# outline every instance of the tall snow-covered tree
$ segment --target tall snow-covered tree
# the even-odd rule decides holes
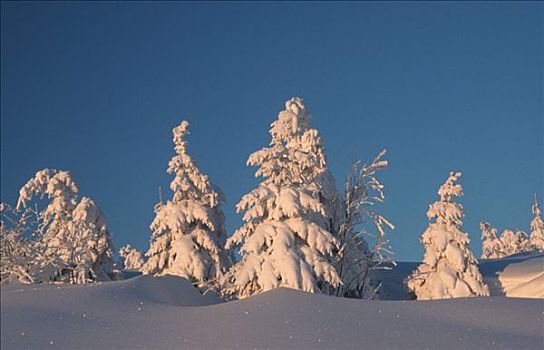
[[[542,213],[535,193],[534,202],[532,206],[532,210],[534,217],[530,223],[531,231],[530,240],[530,244],[532,249],[537,251],[544,252],[544,222],[542,218]]]
[[[242,258],[231,270],[228,276],[227,292],[242,298],[278,287],[287,287],[313,292],[333,286],[337,286],[342,282],[330,261],[334,250],[338,250],[338,241],[330,231],[331,223],[331,207],[335,194],[334,181],[326,166],[324,150],[318,131],[309,127],[309,116],[300,98],[296,97],[286,101],[285,109],[279,113],[277,120],[272,123],[270,131],[272,138],[270,147],[262,149],[250,155],[248,165],[259,167],[255,176],[264,178],[257,188],[242,197],[236,208],[238,212],[244,212],[243,219],[246,223],[227,240],[227,249],[238,247]]]
[[[55,274],[50,276],[51,280],[73,283],[84,283],[117,279],[120,275],[117,267],[112,258],[114,249],[105,219],[98,207],[90,198],[84,197],[79,201],[77,199],[78,189],[69,172],[50,169],[45,169],[40,171],[21,188],[17,206],[18,209],[25,208],[35,195],[46,196],[51,200],[41,214],[43,218],[43,233],[37,240],[35,248],[39,253],[36,263],[40,265],[44,270],[54,270]]]
[[[133,247],[128,243],[119,250],[119,254],[122,260],[123,264],[125,270],[130,271],[139,271],[142,267],[144,263],[144,260],[141,252]]]
[[[454,201],[454,197],[463,196],[463,187],[456,182],[461,175],[461,172],[451,172],[447,180],[437,191],[441,199],[430,206],[427,215],[430,220],[434,220],[421,236],[421,240],[425,247],[425,252],[423,263],[407,278],[407,286],[420,300],[480,296],[488,296],[489,292],[478,269],[477,260],[468,246],[469,238],[467,234],[461,231],[462,219],[464,215],[462,206]]]
[[[482,252],[481,259],[493,259],[502,257],[502,249],[503,249],[501,240],[497,236],[497,228],[492,227],[490,223],[486,221],[481,221],[480,225],[482,240]]]
[[[187,278],[203,289],[210,280],[217,278],[221,275],[228,264],[228,260],[222,249],[226,238],[224,226],[225,219],[221,208],[222,196],[220,190],[210,182],[207,175],[201,173],[196,164],[186,151],[187,142],[185,138],[188,133],[189,122],[183,120],[180,125],[173,129],[173,138],[176,154],[169,162],[167,172],[175,175],[170,187],[173,192],[173,198],[164,204],[160,203],[155,206],[156,215],[150,227],[153,232],[151,238],[150,247],[146,254],[147,260],[141,269],[144,274],[164,275],[169,274]]]
[[[386,237],[386,229],[394,229],[394,225],[374,209],[375,205],[383,201],[385,197],[383,190],[384,186],[377,177],[377,171],[387,168],[388,162],[382,158],[386,151],[382,150],[370,164],[361,165],[360,162],[355,162],[346,181],[344,193],[340,197],[340,205],[334,208],[339,211],[332,217],[338,224],[332,226],[336,229],[335,235],[339,240],[341,247],[334,260],[336,269],[343,283],[337,287],[332,289],[330,294],[340,296],[359,298],[373,298],[377,291],[380,281],[370,278],[372,270],[386,267],[386,263],[395,263],[390,259],[391,248]],[[375,241],[371,249],[366,241],[365,236],[374,238]],[[370,221],[377,231],[374,235],[366,226]]]

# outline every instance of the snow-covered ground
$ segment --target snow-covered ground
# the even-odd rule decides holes
[[[541,273],[544,254],[485,261],[479,265],[486,282],[490,284],[491,297],[424,301],[397,300],[409,296],[398,284],[415,267],[414,263],[400,263],[396,269],[385,273],[384,289],[389,300],[366,301],[331,297],[281,288],[239,301],[223,303],[214,295],[201,296],[185,279],[170,276],[157,278],[146,276],[138,276],[122,281],[70,286],[9,284],[1,288],[1,349],[37,348],[106,348],[110,349],[135,348],[294,348],[425,349],[541,349],[544,341],[544,299],[506,298],[499,284],[505,280],[531,281]],[[533,286],[536,291],[544,286],[540,285]]]
[[[525,260],[507,265],[505,269],[500,273],[499,278],[502,288],[506,295],[510,297],[544,298],[544,256]]]

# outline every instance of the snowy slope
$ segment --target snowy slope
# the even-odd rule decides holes
[[[431,349],[535,349],[541,347],[543,340],[542,330],[544,305],[542,300],[499,297],[459,299],[443,301],[367,301],[344,299],[306,293],[288,289],[278,289],[236,302],[220,303],[212,296],[202,296],[185,280],[174,277],[156,278],[141,276],[123,281],[81,286],[23,285],[13,284],[2,288],[1,305],[1,346],[2,350],[25,348],[58,348],[65,349],[90,348],[292,348]]]
[[[509,264],[499,275],[499,279],[503,289],[508,297],[544,298],[544,255],[516,263]]]

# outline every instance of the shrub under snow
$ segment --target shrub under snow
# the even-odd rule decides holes
[[[122,260],[123,264],[125,270],[130,271],[139,271],[144,264],[144,260],[141,252],[133,247],[128,243],[119,250],[119,254]]]
[[[500,257],[504,257],[514,255],[520,253],[526,252],[530,250],[529,241],[527,236],[525,232],[518,230],[514,231],[509,229],[505,229],[500,237],[501,245]]]
[[[12,280],[18,280],[26,283],[30,283],[35,281],[32,271],[32,264],[33,254],[32,243],[25,237],[24,232],[32,217],[33,212],[29,210],[18,212],[8,205],[0,202],[0,282],[3,283]]]
[[[40,271],[39,281],[52,280],[79,284],[97,281],[105,281],[120,278],[120,273],[113,259],[113,246],[104,216],[91,198],[84,197],[78,202],[77,197],[78,189],[69,172],[50,169],[45,169],[40,171],[21,188],[17,206],[19,210],[27,206],[35,195],[46,196],[51,200],[39,216],[44,221],[38,224],[41,232],[38,236],[33,248],[35,252],[33,264],[39,265]]]
[[[484,221],[480,225],[482,232],[482,259],[493,259],[505,257],[536,250],[531,244],[525,232],[520,230],[514,231],[509,229],[505,229],[500,236],[497,236],[497,229],[492,227],[489,223]]]

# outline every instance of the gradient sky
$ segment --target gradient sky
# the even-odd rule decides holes
[[[237,3],[139,2],[63,3],[1,2],[1,201],[15,204],[19,188],[42,167],[71,170],[82,194],[94,198],[105,213],[117,247],[129,242],[141,249],[147,249],[154,204],[158,201],[158,187],[167,188],[171,178],[165,171],[173,150],[170,130],[183,119],[191,121],[190,151],[202,169],[227,195],[226,211],[229,233],[241,224],[233,208],[242,195],[259,183],[253,176],[255,169],[244,165],[250,153],[269,144],[268,128],[288,97],[301,95],[313,116],[312,123],[323,136],[331,169],[340,185],[354,158],[369,160],[382,148],[387,148],[390,167],[380,176],[386,186],[386,201],[379,209],[398,226],[389,237],[399,260],[420,260],[423,252],[418,238],[429,223],[425,215],[428,205],[437,199],[436,191],[451,170],[463,171],[465,222],[463,229],[470,234],[474,251],[480,255],[479,222],[485,218],[498,227],[528,230],[533,192],[544,196],[543,94],[544,6],[540,2],[380,3]]]

